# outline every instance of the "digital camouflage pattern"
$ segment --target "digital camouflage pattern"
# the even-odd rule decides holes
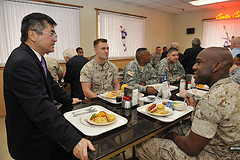
[[[103,67],[98,64],[95,58],[86,64],[85,64],[80,73],[80,81],[83,82],[90,82],[91,84],[91,91],[92,91],[97,94],[102,94],[114,90],[113,84],[113,80],[119,78],[118,69],[114,64],[107,60],[104,65]]]
[[[45,57],[46,62],[47,64],[47,68],[54,79],[56,81],[58,81],[59,80],[58,75],[63,74],[63,70],[61,66],[57,61],[56,59],[49,57]]]
[[[176,62],[178,63],[175,63],[171,64],[168,60],[167,56],[166,58],[163,59],[157,64],[155,69],[159,77],[159,81],[162,82],[162,79],[163,75],[167,75],[167,79],[171,84],[176,82],[181,81],[177,78],[180,76],[182,76],[183,79],[185,76],[185,71],[183,67],[179,61]],[[172,77],[169,76],[169,72],[173,75],[172,76]],[[170,72],[167,71],[166,67],[168,67],[169,71]]]
[[[124,84],[128,84],[129,86],[133,86],[137,88],[142,92],[146,92],[146,90],[147,86],[142,86],[138,84],[140,83],[146,83],[146,85],[148,85],[158,83],[158,77],[155,70],[151,65],[150,63],[147,64],[143,67],[139,65],[137,59],[134,59],[134,60],[128,63],[125,67],[123,73],[123,80]]]
[[[232,70],[232,72],[230,74],[232,78],[232,80],[238,83],[239,85],[240,83],[240,66]]]
[[[155,66],[160,62],[162,54],[161,52],[159,55],[155,52],[151,54],[151,58],[150,63],[153,67],[157,67]]]
[[[229,78],[225,78],[218,81],[210,88],[209,93],[204,96],[201,100],[199,100],[192,114],[192,122],[191,131],[200,136],[207,138],[211,140],[204,148],[196,157],[191,157],[184,153],[181,149],[177,147],[175,143],[171,140],[156,138],[149,139],[141,144],[137,145],[136,150],[137,157],[142,160],[150,160],[169,159],[180,160],[178,159],[197,160],[219,159],[228,160],[236,160],[240,159],[240,154],[236,151],[229,151],[229,146],[240,146],[240,128],[239,124],[240,118],[239,114],[240,106],[239,100],[240,98],[240,91],[239,93],[240,86]],[[180,134],[188,135],[190,131],[190,124],[186,125],[182,124],[175,127],[171,130]]]

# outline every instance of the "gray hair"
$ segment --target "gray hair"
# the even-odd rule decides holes
[[[170,46],[170,48],[174,48],[179,49],[179,43],[177,42],[172,42]]]
[[[201,42],[200,43],[200,39],[196,38],[195,37],[192,41],[192,45],[196,46],[196,45],[200,46]]]
[[[69,48],[67,49],[63,52],[63,56],[64,58],[69,57],[70,59],[74,56],[77,55],[77,54],[73,48]]]

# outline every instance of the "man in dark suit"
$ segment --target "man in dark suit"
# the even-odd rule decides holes
[[[66,71],[64,79],[65,82],[70,83],[71,83],[71,97],[78,98],[83,100],[85,96],[82,90],[82,86],[80,80],[80,72],[83,66],[89,61],[88,59],[84,57],[79,55],[75,55],[76,56],[71,57],[71,58],[66,64]],[[73,53],[69,55],[73,55],[75,54],[75,51],[73,50],[75,49],[68,49],[68,52],[74,52],[74,53]],[[64,50],[64,52],[63,54],[66,52]],[[66,57],[65,56],[65,55],[62,56]]]
[[[62,104],[69,105],[79,102],[79,99],[71,99],[59,86],[53,79],[46,67],[46,63],[43,57],[45,53],[53,52],[55,43],[57,40],[57,36],[54,29],[56,22],[50,17],[44,14],[38,13],[32,13],[23,18],[21,28],[21,38],[22,44],[12,52],[6,63],[4,71],[4,95],[6,110],[6,123],[8,146],[10,154],[14,159],[21,160],[28,160],[69,159],[74,159],[73,154],[78,158],[87,159],[87,148],[94,150],[91,142],[81,137],[77,131],[72,128],[71,126],[57,109],[52,100],[56,100]],[[72,155],[70,151],[74,151]]]
[[[182,64],[185,70],[186,74],[194,74],[194,70],[192,68],[196,61],[196,58],[198,55],[204,48],[203,49],[200,45],[201,43],[199,39],[198,38],[194,38],[192,41],[192,48],[190,48],[186,49],[183,55],[182,60]]]

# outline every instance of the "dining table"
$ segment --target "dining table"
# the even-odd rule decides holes
[[[63,114],[83,108],[89,107],[90,106],[97,105],[105,108],[116,114],[121,116],[127,119],[127,123],[123,125],[96,136],[90,136],[83,134],[79,128],[74,128],[85,138],[90,140],[96,150],[93,152],[89,150],[88,153],[89,158],[93,160],[98,159],[104,160],[115,156],[123,152],[123,159],[125,159],[125,155],[124,153],[128,148],[133,148],[132,159],[135,159],[134,146],[152,137],[167,130],[171,127],[177,124],[188,117],[190,117],[191,112],[182,116],[171,122],[166,123],[153,118],[141,113],[137,111],[139,105],[131,107],[130,109],[126,109],[119,104],[113,104],[102,99],[98,97],[97,98],[87,99],[83,100],[82,103],[77,104],[72,106],[60,106],[59,111]],[[177,89],[172,91],[171,90],[172,95],[170,99],[173,100],[179,100],[183,101],[183,98],[177,97],[176,94],[180,91]]]

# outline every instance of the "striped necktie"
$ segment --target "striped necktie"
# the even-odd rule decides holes
[[[46,65],[45,64],[43,57],[41,57],[41,63],[44,69],[45,75],[47,77]]]

